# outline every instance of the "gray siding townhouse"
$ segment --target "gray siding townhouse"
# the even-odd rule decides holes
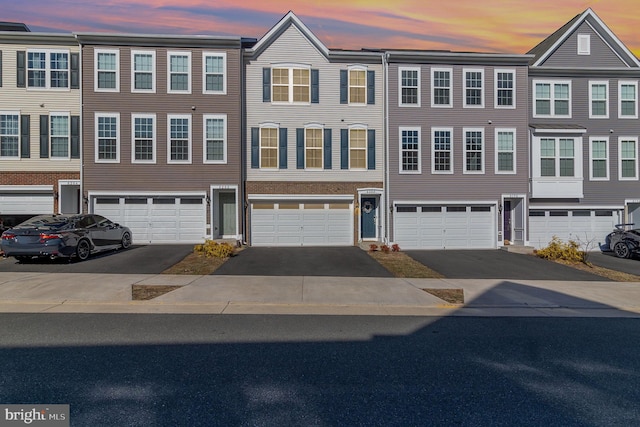
[[[101,214],[132,229],[134,243],[201,243],[206,238],[226,238],[242,240],[241,110],[242,106],[242,39],[238,37],[113,34],[80,33],[76,35],[82,47],[83,143],[83,196],[86,211]]]
[[[638,116],[638,82],[640,78],[640,62],[590,8],[567,23],[529,52],[533,57],[529,71],[530,123],[529,127],[531,172],[529,216],[529,242],[536,247],[546,246],[554,234],[564,240],[573,239],[597,246],[618,222],[640,222],[640,179],[638,163],[638,146],[640,134],[640,122]]]
[[[360,241],[382,239],[385,216],[383,182],[384,173],[383,126],[384,95],[382,57],[381,52],[330,50],[293,14],[289,12],[246,53],[245,61],[246,73],[246,193],[248,209],[249,243],[256,246],[308,246],[353,245]]]
[[[459,53],[443,51],[388,51],[386,56],[388,75],[388,175],[385,185],[389,200],[389,240],[404,249],[496,248],[505,244],[526,245],[526,226],[529,172],[527,138],[528,100],[527,69],[530,56],[521,55],[478,53]]]
[[[79,46],[72,34],[30,32],[24,24],[2,23],[0,34],[0,219],[4,226],[12,226],[34,215],[57,213],[78,213],[80,208],[80,113]]]

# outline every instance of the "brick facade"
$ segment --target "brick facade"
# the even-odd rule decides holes
[[[79,172],[4,172],[0,174],[0,185],[52,185],[54,189],[57,189],[59,179],[60,180],[79,180],[80,176]]]

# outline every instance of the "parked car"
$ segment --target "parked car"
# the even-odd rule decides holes
[[[13,256],[19,261],[27,261],[35,257],[62,258],[76,258],[80,260],[86,260],[91,254],[102,251],[130,247],[132,242],[132,234],[130,229],[113,222],[103,216],[92,214],[81,214],[79,215],[42,215],[34,217],[18,225],[3,232],[1,236],[1,247],[5,257]]]
[[[615,256],[622,258],[630,258],[632,255],[640,253],[640,229],[633,229],[634,224],[617,224],[614,231],[607,236],[606,240],[608,243],[610,250],[614,252]]]

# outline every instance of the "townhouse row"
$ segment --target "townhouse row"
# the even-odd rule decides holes
[[[640,62],[591,9],[586,9],[526,54],[371,49],[353,50],[329,49],[291,11],[261,38],[93,33],[54,34],[17,31],[0,31],[0,216],[7,227],[35,214],[94,212],[131,227],[135,243],[194,243],[209,238],[233,238],[257,246],[314,246],[353,245],[367,240],[397,243],[403,248],[496,248],[506,244],[544,247],[553,235],[598,246],[617,223],[640,221],[638,85]]]

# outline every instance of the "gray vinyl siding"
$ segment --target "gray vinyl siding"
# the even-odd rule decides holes
[[[384,140],[383,127],[383,73],[380,54],[365,55],[362,63],[355,61],[343,62],[332,62],[312,45],[306,37],[294,26],[290,26],[256,58],[247,61],[246,70],[246,110],[247,122],[245,147],[247,152],[251,153],[251,129],[267,123],[275,123],[281,128],[287,128],[287,169],[267,170],[252,167],[250,155],[246,159],[247,181],[286,181],[295,182],[306,181],[361,182],[383,181],[383,144]],[[308,66],[319,71],[319,103],[310,103],[306,105],[279,105],[263,101],[263,68],[281,65],[285,66],[294,64]],[[320,124],[325,129],[331,129],[332,140],[331,161],[331,169],[306,170],[298,168],[296,152],[296,130],[310,124]],[[347,129],[351,125],[362,125],[376,133],[375,170],[341,170],[340,129]],[[340,71],[354,65],[360,65],[371,71],[375,71],[375,105],[350,105],[340,104]]]

